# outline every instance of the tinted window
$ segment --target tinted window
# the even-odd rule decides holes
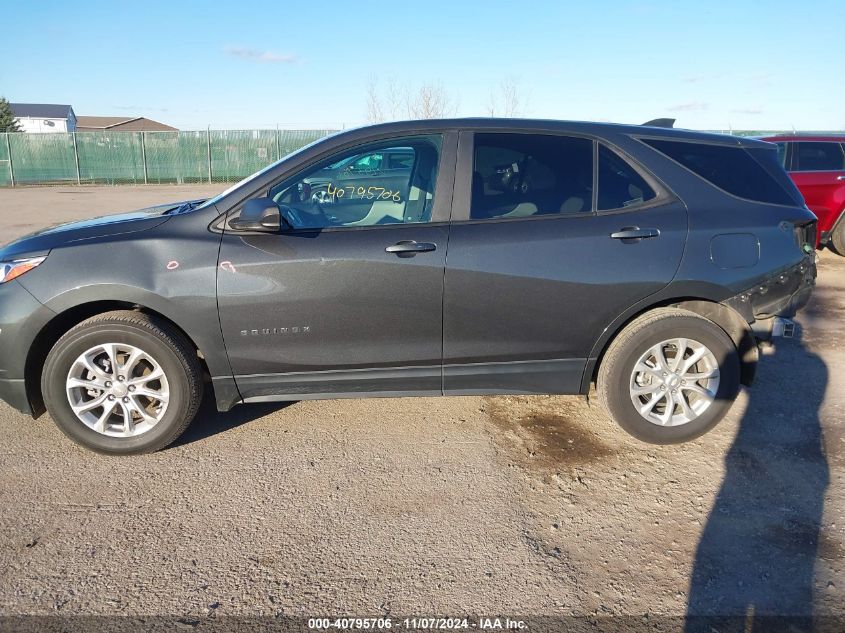
[[[745,149],[736,146],[714,145],[691,142],[643,139],[643,141],[721,189],[737,196],[751,200],[776,204],[790,205],[795,203],[787,192]]]
[[[413,165],[414,155],[412,151],[407,153],[392,153],[388,154],[388,160],[387,169],[411,169]]]
[[[324,228],[340,226],[367,226],[426,222],[430,220],[440,151],[440,137],[436,135],[403,138],[400,142],[381,143],[340,153],[271,188],[268,195],[280,206],[283,216],[296,228]],[[393,158],[399,159],[399,164],[390,164]]]
[[[798,171],[837,171],[845,169],[845,158],[841,144],[832,142],[802,142],[794,143],[794,169]]]
[[[778,162],[782,167],[786,168],[787,147],[787,143],[783,142],[777,142],[777,158]]]
[[[643,203],[654,198],[656,194],[635,169],[619,156],[604,145],[599,145],[598,197],[598,210],[607,210],[628,207]]]
[[[531,134],[476,134],[474,168],[472,180],[471,218],[526,217],[551,214],[586,213],[592,211],[592,187],[593,175],[592,140],[578,138]]]
[[[379,153],[370,154],[354,159],[351,163],[349,170],[364,173],[381,171],[383,160],[383,155],[380,151]]]

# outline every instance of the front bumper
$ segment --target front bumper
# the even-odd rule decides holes
[[[0,398],[22,412],[30,415],[34,413],[25,385],[27,358],[39,332],[56,314],[34,298],[18,281],[14,280],[0,285]],[[36,368],[40,372],[40,367]]]
[[[0,379],[0,399],[19,411],[27,415],[33,415],[33,411],[27,396],[27,392],[24,379]]]
[[[815,252],[803,257],[799,263],[777,271],[759,283],[724,302],[725,304],[739,312],[749,324],[775,317],[791,318],[807,304],[814,288],[817,273]]]

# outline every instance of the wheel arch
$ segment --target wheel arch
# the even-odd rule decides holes
[[[737,311],[715,300],[698,297],[677,297],[662,300],[634,310],[620,318],[607,327],[593,349],[582,377],[581,393],[589,393],[591,382],[595,381],[599,368],[606,352],[612,342],[632,321],[657,308],[674,307],[687,310],[712,321],[724,330],[736,347],[740,358],[741,370],[740,383],[750,387],[754,380],[759,356],[756,340],[749,325]]]
[[[207,380],[210,374],[205,355],[195,339],[178,323],[172,318],[156,310],[140,304],[127,301],[113,300],[101,300],[82,303],[68,308],[60,312],[41,328],[30,347],[25,363],[24,375],[26,391],[34,417],[38,417],[45,412],[44,398],[41,389],[41,375],[44,364],[50,351],[58,340],[69,330],[80,323],[94,316],[117,310],[127,310],[140,312],[167,322],[179,331],[197,352],[197,356]]]

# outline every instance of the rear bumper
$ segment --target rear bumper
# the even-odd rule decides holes
[[[827,245],[830,239],[830,231],[821,231],[819,237],[817,246],[821,247]]]
[[[808,303],[814,287],[817,273],[814,253],[806,256],[797,264],[774,273],[761,282],[726,301],[724,303],[738,311],[749,324],[777,317],[791,318]]]

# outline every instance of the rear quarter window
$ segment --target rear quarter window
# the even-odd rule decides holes
[[[645,143],[724,191],[745,199],[760,202],[785,205],[794,205],[795,201],[778,181],[748,152],[743,147],[657,139],[640,139]]]

